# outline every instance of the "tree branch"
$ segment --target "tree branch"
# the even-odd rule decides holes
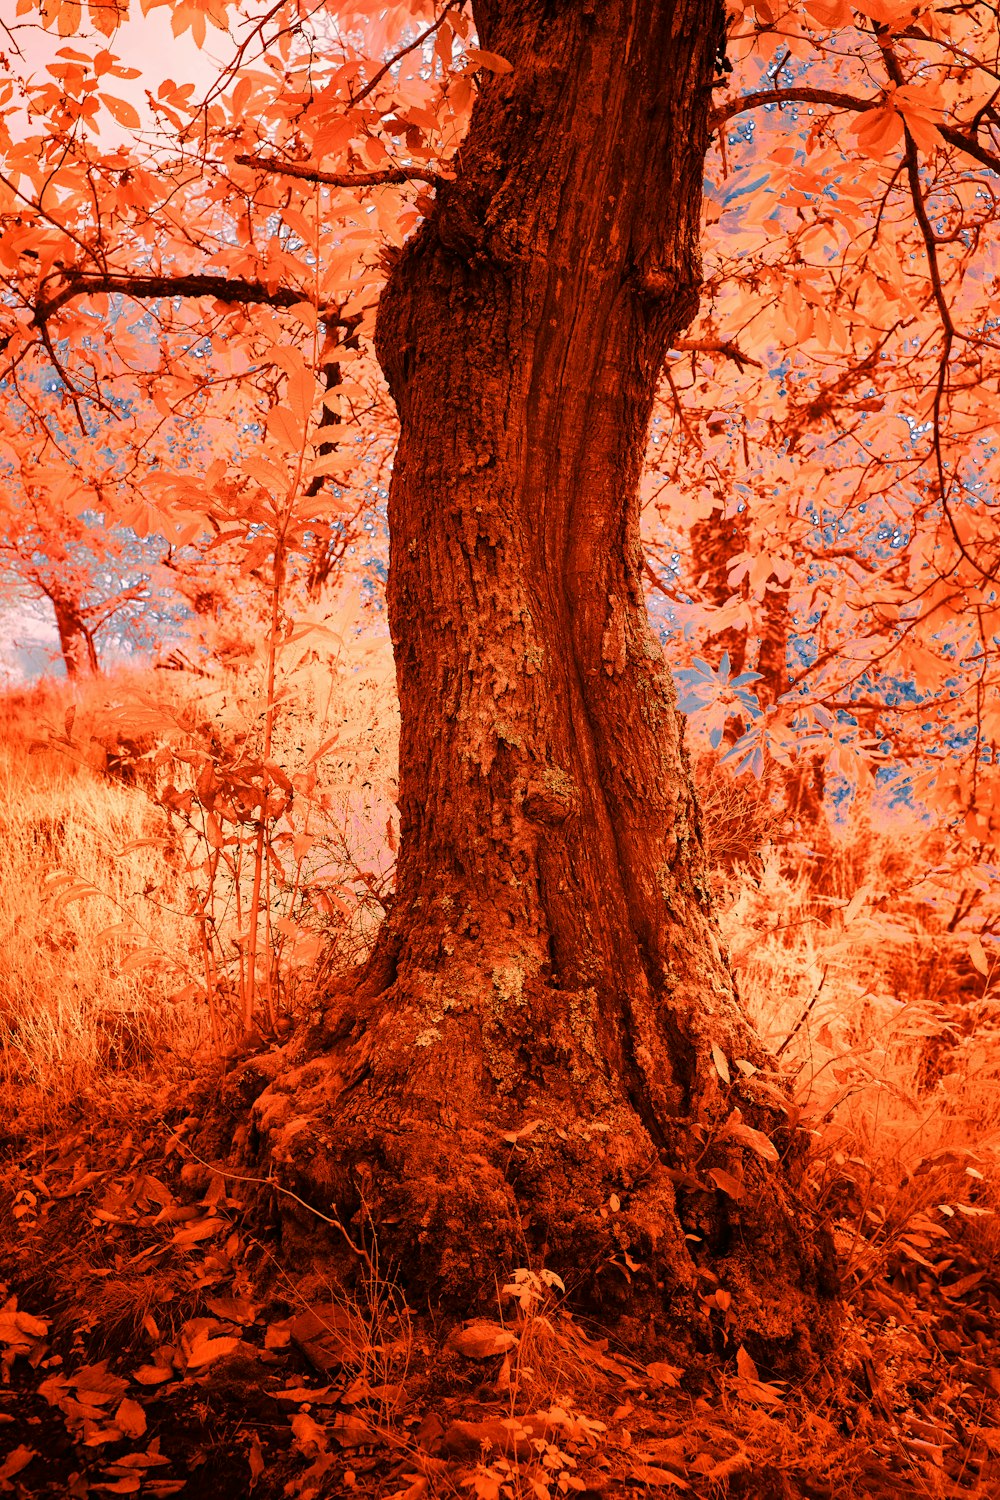
[[[41,331],[48,319],[74,298],[92,293],[117,293],[140,300],[161,297],[211,298],[230,304],[248,303],[287,307],[312,300],[306,292],[290,287],[270,287],[260,282],[220,275],[198,274],[172,276],[161,274],[129,274],[122,272],[82,272],[70,270],[63,273],[64,286],[36,306],[33,322]]]
[[[766,105],[799,102],[826,105],[834,108],[862,112],[885,107],[888,101],[884,95],[862,98],[838,91],[805,86],[789,86],[789,88],[755,91],[724,102],[710,116],[710,128],[716,129],[738,115]],[[1000,175],[1000,156],[981,145],[979,141],[952,126],[941,124],[937,128],[945,141]]]
[[[371,94],[387,73],[407,55],[423,45],[440,27],[449,13],[456,5],[461,4],[463,0],[447,0],[437,19],[412,41],[395,53],[351,101],[352,109]]]
[[[737,115],[766,105],[798,102],[824,104],[832,107],[862,112],[881,106],[884,102],[882,96],[866,99],[836,91],[802,85],[783,88],[755,91],[724,102],[715,109],[710,117],[710,129],[715,129]]]
[[[746,353],[732,340],[690,339],[682,339],[674,342],[672,348],[679,352],[697,352],[721,355],[733,361],[742,374],[744,365],[751,365],[760,368],[764,368],[760,361]]]
[[[325,172],[308,165],[246,154],[239,154],[234,159],[236,163],[259,170],[335,187],[354,188],[393,184],[402,184],[417,180],[436,187],[450,180],[441,173],[416,167],[379,169],[368,172],[340,173]]]

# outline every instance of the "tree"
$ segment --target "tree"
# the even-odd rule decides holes
[[[24,487],[9,484],[0,518],[0,578],[26,597],[49,603],[54,616],[64,669],[68,677],[86,676],[99,672],[98,640],[115,630],[120,641],[150,624],[151,600],[156,597],[160,624],[171,616],[169,606],[151,587],[150,576],[156,560],[129,535],[79,511],[81,500],[64,473],[57,470],[30,475]]]
[[[775,1365],[813,1358],[835,1323],[831,1268],[793,1193],[800,1146],[772,1066],[741,1011],[712,915],[698,821],[669,670],[645,609],[640,521],[642,466],[662,369],[671,351],[747,371],[756,309],[728,308],[729,283],[715,266],[707,322],[682,339],[699,303],[702,182],[711,130],[773,98],[756,90],[713,114],[712,93],[724,52],[725,16],[714,0],[586,0],[579,4],[473,0],[474,37],[461,6],[333,7],[343,33],[294,7],[250,22],[231,66],[201,102],[165,81],[153,104],[175,133],[175,156],[103,153],[85,134],[100,101],[128,129],[131,106],[99,91],[118,66],[107,48],[34,91],[64,155],[58,163],[9,147],[27,190],[6,178],[10,210],[31,220],[7,229],[12,370],[59,325],[78,349],[87,307],[110,293],[155,307],[164,369],[156,397],[174,419],[189,399],[225,416],[208,372],[226,354],[239,395],[265,383],[263,456],[242,459],[242,489],[214,464],[202,484],[155,475],[161,505],[249,518],[275,562],[315,533],[317,509],[278,503],[286,473],[351,481],[350,461],[312,421],[320,386],[309,372],[356,359],[378,300],[375,346],[399,414],[400,436],[389,493],[389,610],[401,700],[400,847],[395,902],[364,971],[348,976],[254,1107],[257,1135],[285,1185],[356,1228],[369,1219],[416,1289],[463,1304],[491,1293],[496,1264],[534,1260],[577,1269],[577,1287],[660,1327],[715,1319]],[[934,31],[874,0],[875,17],[814,3],[780,20],[802,55],[814,48],[825,85],[777,90],[777,104],[811,101],[862,115],[859,138],[902,161],[872,167],[870,191],[904,173],[945,351],[921,334],[920,420],[931,411],[940,494],[930,527],[952,526],[988,593],[988,537],[971,550],[949,508],[944,397],[955,334],[916,152],[919,139],[996,172],[977,69],[959,60],[988,34],[977,8],[954,34],[935,12]],[[810,394],[808,372],[780,376],[800,432],[875,377],[880,282],[852,260],[854,360],[841,384]],[[781,671],[790,566],[803,589],[823,575],[801,553],[817,522],[793,509],[765,570],[737,552],[758,597],[776,580],[764,642]],[[796,262],[772,268],[750,224],[757,289],[774,284],[806,339],[817,323]],[[358,268],[356,189],[371,190],[392,265],[384,291],[369,237]],[[944,36],[950,90],[928,126],[924,53]],[[710,410],[719,437],[713,502],[749,454]],[[795,445],[763,422],[753,435],[765,469],[792,471]],[[879,58],[891,75],[885,91],[862,97],[826,85],[839,67],[866,77]],[[756,69],[778,23],[763,3],[738,31]],[[225,6],[198,2],[174,8],[174,28],[226,27]],[[82,387],[125,377],[109,352],[103,366],[68,355]],[[67,226],[87,223],[95,197],[105,208],[98,248]],[[789,681],[767,729],[776,744],[793,717]],[[387,195],[414,180],[436,190],[400,203]],[[45,262],[26,271],[16,256],[26,235]],[[973,314],[977,359],[992,347],[983,315]],[[828,150],[821,126],[801,126],[809,150]],[[76,7],[54,6],[59,26],[76,30]],[[707,597],[726,615],[716,566]],[[747,625],[739,596],[723,627]],[[54,171],[61,213],[45,205]],[[803,486],[825,467],[814,451]],[[254,46],[266,67],[244,66]]]
[[[744,1131],[735,1103],[759,1125],[773,1105],[754,1082],[723,1088],[712,1054],[767,1065],[741,1014],[711,918],[697,821],[670,676],[643,601],[638,492],[647,430],[663,358],[697,306],[700,189],[722,15],[713,7],[653,4],[566,7],[544,16],[532,5],[485,5],[475,18],[481,45],[513,66],[481,92],[458,172],[395,265],[380,304],[376,346],[400,414],[401,432],[390,491],[390,612],[402,712],[400,772],[401,843],[395,903],[361,986],[336,1016],[331,1048],[351,1080],[335,1106],[345,1150],[331,1177],[337,1202],[351,1193],[351,1173],[377,1140],[384,1163],[369,1190],[406,1221],[431,1279],[481,1285],[497,1258],[518,1257],[524,1215],[556,1265],[581,1261],[620,1286],[624,1253],[676,1289],[693,1275],[672,1177],[703,1157],[724,1168]],[[806,1289],[799,1304],[769,1311],[787,1339],[805,1338],[816,1272],[781,1191],[763,1190],[768,1168],[753,1161],[739,1218],[749,1241],[768,1235],[771,1275]],[[700,1205],[703,1236],[718,1243],[733,1231],[731,1199]],[[506,1133],[535,1125],[514,1188],[505,1175]],[[752,1292],[754,1251],[723,1253],[727,1278]],[[667,77],[689,80],[669,103],[662,90]],[[613,1193],[626,1206],[602,1218]]]

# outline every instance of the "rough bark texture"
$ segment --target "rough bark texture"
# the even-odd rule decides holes
[[[496,1277],[516,1265],[549,1266],[579,1295],[631,1309],[651,1331],[710,1324],[702,1297],[722,1285],[733,1306],[714,1313],[765,1360],[808,1363],[812,1334],[824,1345],[832,1323],[821,1255],[790,1205],[790,1175],[741,1142],[739,1121],[773,1131],[782,1120],[765,1080],[768,1061],[741,1012],[710,908],[699,829],[670,675],[643,605],[637,492],[654,392],[666,349],[697,308],[699,206],[714,62],[724,23],[718,0],[482,0],[473,5],[481,46],[511,60],[512,74],[485,75],[457,177],[395,265],[378,314],[378,348],[399,412],[402,433],[390,491],[390,615],[401,705],[401,842],[395,903],[364,976],[350,980],[255,1106],[256,1139],[282,1181],[360,1235],[369,1220],[383,1255],[419,1294],[465,1307],[495,1300]],[[713,1186],[712,1167],[745,1179],[738,1203]],[[712,1045],[728,1058],[735,1083],[722,1083]],[[744,1080],[736,1058],[764,1070]],[[794,1157],[787,1130],[774,1137]]]

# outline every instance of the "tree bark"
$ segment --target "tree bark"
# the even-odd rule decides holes
[[[402,252],[382,298],[376,340],[402,428],[389,497],[391,552],[388,601],[401,707],[400,836],[396,898],[364,974],[347,978],[298,1055],[256,1102],[256,1135],[282,1181],[359,1233],[364,1219],[412,1289],[460,1307],[495,1301],[495,1278],[517,1265],[549,1265],[580,1296],[629,1309],[657,1330],[711,1326],[703,1296],[718,1284],[732,1295],[731,1311],[713,1316],[772,1365],[806,1363],[833,1327],[822,1253],[790,1207],[790,1174],[739,1143],[740,1122],[774,1132],[767,1058],[742,1012],[712,914],[698,820],[669,670],[644,608],[637,487],[655,390],[666,350],[697,309],[699,211],[714,62],[725,22],[718,0],[477,0],[479,44],[514,64],[509,75],[484,75],[456,181],[440,189],[435,210]],[[715,1188],[712,1167],[744,1182],[738,1202]],[[724,1085],[712,1049],[727,1058],[735,1083]],[[789,1161],[797,1151],[787,1130],[778,1133]],[[762,1071],[745,1079],[737,1058]]]
[[[62,596],[50,595],[54,611],[62,656],[68,677],[72,678],[83,675],[96,675],[100,670],[93,636],[76,604]]]

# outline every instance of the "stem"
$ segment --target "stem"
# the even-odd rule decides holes
[[[243,1008],[243,1022],[245,1033],[252,1030],[255,997],[261,889],[264,885],[267,862],[267,791],[265,787],[255,842],[253,882],[248,950],[248,981]],[[267,762],[271,756],[276,705],[275,700],[275,685],[281,593],[285,574],[285,543],[279,536],[276,540],[272,577],[265,691],[265,721],[262,759]],[[264,985],[264,996],[269,1025],[275,1020],[270,967],[268,963]],[[269,898],[265,920],[265,943],[270,935]],[[268,872],[265,897],[269,897],[270,877]]]

